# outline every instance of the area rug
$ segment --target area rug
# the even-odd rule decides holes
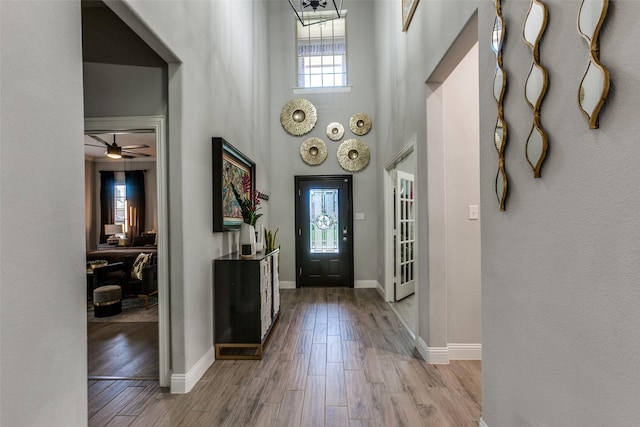
[[[145,309],[145,298],[125,298],[122,302],[122,312],[116,315],[105,317],[95,317],[94,312],[93,305],[89,303],[87,314],[87,321],[90,322],[102,323],[119,322],[158,322],[157,299],[156,295],[149,298],[149,305],[153,306],[148,309]]]

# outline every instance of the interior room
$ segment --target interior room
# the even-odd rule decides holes
[[[156,133],[139,130],[137,132],[87,133],[84,139],[85,150],[87,279],[88,379],[129,378],[158,379],[158,341],[157,226]],[[108,293],[119,288],[119,302],[115,305]]]
[[[64,0],[53,2],[0,2],[0,296],[0,425],[448,425],[492,427],[542,425],[636,425],[640,415],[636,402],[640,390],[638,293],[640,232],[635,215],[640,205],[634,182],[639,181],[636,114],[638,103],[637,5],[630,1],[329,0],[325,2],[277,0],[205,1]],[[158,362],[133,357],[150,371],[90,373],[92,359],[120,369],[133,358],[93,351],[89,339],[94,325],[152,323],[155,329],[137,333],[149,338]],[[145,251],[156,245],[157,295],[130,290],[132,276],[105,255],[111,246],[124,251],[138,237]],[[129,200],[121,215],[116,212],[116,184],[141,169],[146,189],[156,188],[143,207]],[[112,164],[101,156],[152,143],[126,140],[126,134],[155,134],[155,167],[132,157]],[[146,293],[158,322],[115,322],[132,300],[147,302]],[[113,176],[113,218],[99,212],[102,175]],[[469,76],[456,80],[459,65],[473,62]],[[88,161],[85,143],[96,146],[100,160]],[[407,315],[392,305],[413,300]],[[453,114],[447,97],[458,100]]]

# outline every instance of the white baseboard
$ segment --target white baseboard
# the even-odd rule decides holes
[[[481,417],[479,424],[479,427],[488,427],[488,426]]]
[[[202,377],[215,360],[215,350],[213,345],[190,370],[185,374],[171,374],[171,385],[170,390],[172,394],[181,394],[188,393]]]
[[[354,284],[354,288],[358,289],[361,288],[378,288],[379,286],[377,280],[355,280]]]
[[[427,356],[425,360],[430,364],[449,364],[449,352],[448,347],[427,347]]]
[[[482,360],[482,345],[478,343],[476,344],[454,343],[448,343],[449,357],[450,360]]]
[[[482,344],[464,344],[456,343],[450,344],[446,347],[429,347],[420,336],[416,341],[416,347],[418,351],[427,363],[434,364],[447,364],[452,360],[482,360]]]
[[[294,281],[282,281],[282,279],[279,283],[280,290],[281,289],[296,289],[296,282]]]

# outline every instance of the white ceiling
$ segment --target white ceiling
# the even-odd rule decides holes
[[[149,146],[148,148],[143,148],[127,150],[123,148],[123,155],[132,155],[135,159],[144,160],[155,160],[156,155],[155,138],[155,133],[141,133],[115,133],[115,141],[118,146],[123,147],[131,145],[136,145],[145,144]],[[85,153],[85,157],[96,160],[104,160],[117,162],[123,160],[117,160],[109,159],[105,156],[106,148],[104,144],[88,135],[84,135]],[[111,144],[114,142],[114,133],[99,133],[94,135]],[[150,155],[148,156],[136,156],[135,153]]]

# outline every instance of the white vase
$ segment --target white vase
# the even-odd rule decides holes
[[[256,226],[256,232],[255,230],[256,238],[256,252],[262,252],[264,249],[264,228],[262,224],[260,224]]]
[[[240,227],[240,234],[239,238],[240,248],[240,254],[245,255],[256,255],[256,247],[255,228],[249,224],[243,222]],[[243,251],[243,246],[248,245],[250,246],[250,253],[245,253],[248,251]]]

